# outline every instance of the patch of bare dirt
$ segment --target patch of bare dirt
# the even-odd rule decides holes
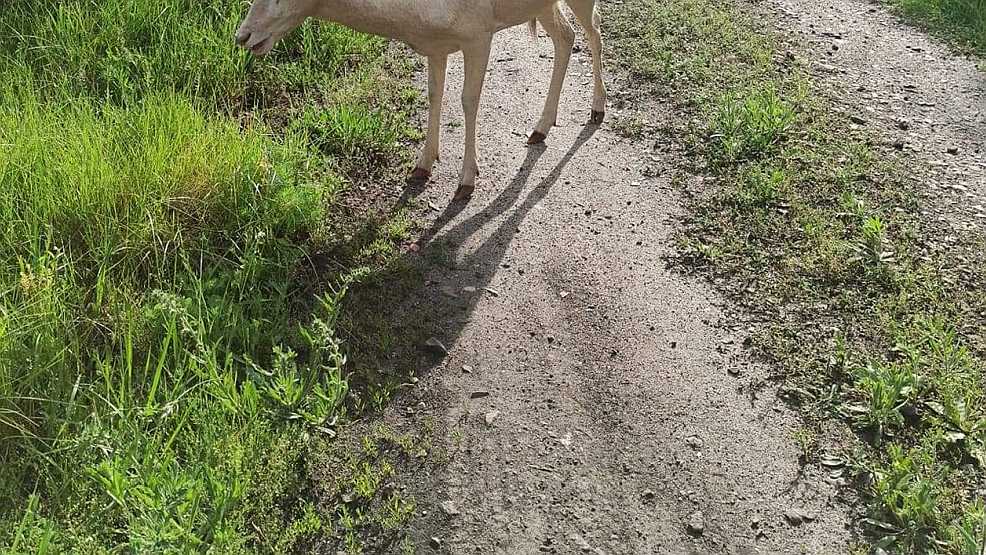
[[[799,464],[798,419],[764,384],[768,372],[752,361],[743,346],[747,332],[723,316],[723,301],[705,283],[665,268],[676,218],[682,213],[682,199],[669,181],[676,156],[655,151],[652,144],[622,138],[608,126],[588,127],[591,69],[585,51],[574,57],[556,126],[545,147],[526,148],[524,139],[539,115],[551,70],[550,43],[543,37],[535,44],[518,28],[498,35],[480,115],[481,181],[468,206],[445,208],[455,191],[463,141],[459,103],[462,69],[459,57],[451,64],[442,139],[442,163],[436,168],[435,179],[419,197],[427,227],[418,254],[408,254],[426,272],[426,285],[409,293],[388,315],[395,323],[428,321],[448,355],[417,354],[420,381],[389,408],[384,418],[393,429],[427,430],[432,439],[426,467],[402,478],[418,501],[410,534],[421,552],[468,553],[845,553],[852,521],[833,484]],[[655,117],[673,118],[677,115],[654,106]]]

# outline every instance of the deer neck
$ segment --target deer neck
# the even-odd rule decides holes
[[[314,17],[327,21],[338,23],[362,32],[392,38],[400,38],[402,34],[401,30],[409,24],[409,20],[415,19],[415,15],[413,10],[414,0],[324,0],[316,3]]]

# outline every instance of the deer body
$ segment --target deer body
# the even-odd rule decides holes
[[[316,5],[314,17],[339,23],[359,31],[398,40],[407,44],[420,54],[427,56],[447,55],[461,50],[479,36],[496,32],[531,20],[536,14],[552,4],[553,0],[508,0],[493,2],[478,2],[441,0],[429,2],[410,0],[339,0]]]
[[[530,145],[544,142],[555,121],[561,91],[574,43],[574,30],[562,13],[557,0],[255,0],[246,19],[237,32],[236,41],[259,56],[268,53],[277,41],[309,17],[340,23],[359,31],[400,40],[429,59],[429,124],[425,142],[411,179],[426,182],[439,153],[440,121],[448,54],[463,51],[465,71],[462,101],[465,118],[465,151],[456,200],[468,199],[474,189],[478,170],[476,147],[476,122],[480,98],[486,74],[493,35],[498,31],[527,22],[538,21],[551,37],[555,47],[554,68],[545,106],[540,119],[528,140]],[[591,122],[602,123],[607,93],[602,78],[602,43],[595,0],[565,0],[586,32],[592,53],[595,80]]]

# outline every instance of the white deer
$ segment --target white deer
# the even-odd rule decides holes
[[[399,40],[428,58],[429,112],[428,133],[411,179],[423,183],[429,179],[434,163],[439,157],[440,122],[448,54],[463,51],[465,71],[462,102],[465,118],[465,148],[458,189],[453,200],[466,200],[471,196],[479,173],[476,148],[476,125],[479,103],[489,60],[493,35],[498,31],[527,22],[535,29],[537,20],[553,40],[555,52],[553,72],[543,113],[528,140],[529,144],[543,143],[556,120],[560,96],[576,36],[571,24],[562,14],[558,0],[254,0],[247,16],[236,33],[236,42],[258,56],[266,55],[280,39],[311,17],[343,24],[356,30]],[[594,88],[590,123],[599,125],[603,121],[606,103],[606,91],[602,76],[602,41],[596,0],[564,0],[585,30],[593,57]]]

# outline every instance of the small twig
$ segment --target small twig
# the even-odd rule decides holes
[[[534,465],[528,465],[528,467],[535,470],[539,470],[545,472],[555,473],[557,471],[554,469],[549,467]]]

